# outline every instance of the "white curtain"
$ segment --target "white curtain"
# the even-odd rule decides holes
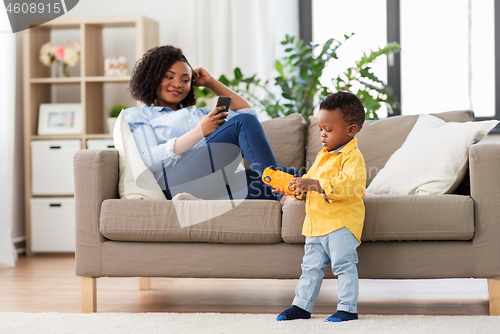
[[[165,42],[182,48],[192,65],[196,67],[205,67],[215,76],[222,74],[232,74],[233,67],[240,67],[247,75],[256,73],[261,77],[269,77],[274,67],[274,60],[284,53],[280,44],[286,34],[298,35],[298,0],[185,0],[181,2],[176,2],[175,11],[183,15],[176,15],[174,20],[162,23],[161,31],[164,25],[175,32],[175,41]]]
[[[284,39],[286,34],[298,36],[299,26],[298,0],[184,0],[175,4],[175,12],[183,15],[175,15],[173,20],[162,21],[160,26],[161,34],[170,37],[168,41],[160,40],[160,44],[172,44],[181,48],[193,67],[204,67],[217,79],[222,73],[233,79],[233,69],[238,66],[246,76],[255,74],[264,80],[274,78],[277,74],[274,67],[275,60],[284,55],[284,49],[280,42]]]
[[[6,15],[1,17],[0,34],[0,101],[2,101],[0,109],[0,152],[0,268],[11,267],[15,266],[16,252],[12,240],[12,232],[14,217],[13,205],[14,187],[14,150],[16,99],[16,94],[15,90],[16,84],[16,35],[5,30],[5,27],[11,27],[4,25]]]

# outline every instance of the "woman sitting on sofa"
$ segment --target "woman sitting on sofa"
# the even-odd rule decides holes
[[[203,67],[193,70],[180,49],[169,45],[152,48],[138,61],[133,71],[130,83],[131,94],[134,99],[144,102],[144,106],[125,109],[123,113],[133,133],[139,151],[145,164],[154,174],[167,199],[228,199],[277,199],[276,195],[260,179],[265,168],[277,164],[275,158],[255,113],[246,100],[215,79]],[[212,109],[195,107],[194,85],[207,87],[219,96],[223,95],[232,97],[229,111],[221,107]],[[242,154],[251,165],[251,169],[237,170]],[[296,170],[283,168],[294,175]]]

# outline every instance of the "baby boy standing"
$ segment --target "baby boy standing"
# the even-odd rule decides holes
[[[346,92],[337,92],[327,97],[320,105],[320,111],[317,117],[323,149],[319,152],[313,165],[307,173],[301,177],[292,179],[289,183],[294,185],[296,194],[306,192],[306,215],[302,233],[306,236],[305,251],[302,266],[302,274],[297,285],[292,307],[284,311],[277,317],[277,321],[310,318],[316,300],[322,283],[325,267],[331,264],[334,275],[338,276],[338,299],[337,312],[325,321],[338,322],[357,319],[358,275],[356,266],[358,259],[356,249],[359,245],[363,227],[365,210],[363,199],[365,195],[366,171],[364,159],[357,147],[356,133],[361,129],[365,118],[365,111],[362,103],[356,95]]]

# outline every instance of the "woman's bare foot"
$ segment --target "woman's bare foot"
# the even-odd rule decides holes
[[[173,200],[200,200],[200,199],[188,193],[180,193],[178,194],[171,199]]]

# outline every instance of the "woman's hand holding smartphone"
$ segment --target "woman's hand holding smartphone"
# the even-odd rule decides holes
[[[219,96],[218,99],[217,103],[216,108],[223,106],[225,107],[224,112],[229,112],[229,110],[231,102],[231,97],[229,96]],[[223,118],[225,119],[227,116],[226,114]]]

